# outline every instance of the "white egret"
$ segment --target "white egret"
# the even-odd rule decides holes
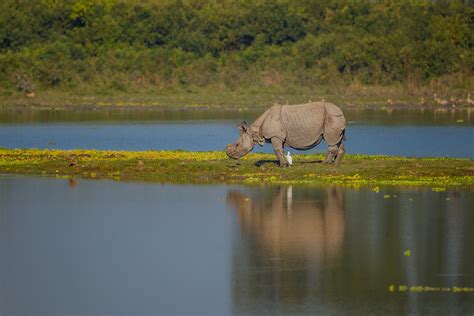
[[[286,156],[286,159],[289,165],[291,166],[293,161],[289,151],[288,152]]]

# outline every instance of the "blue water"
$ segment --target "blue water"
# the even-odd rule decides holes
[[[94,149],[127,150],[175,150],[210,151],[223,150],[226,144],[235,141],[238,135],[235,121],[195,121],[112,123],[58,123],[40,124],[36,123],[0,125],[0,147],[11,148],[36,148],[69,149],[81,148]],[[346,146],[347,152],[353,154],[370,154],[393,155],[416,157],[449,157],[474,158],[474,126],[470,125],[449,126],[377,125],[370,125],[362,123],[348,125]],[[271,144],[267,144],[263,147],[256,146],[254,152],[272,152]],[[326,147],[324,143],[308,152],[326,152]],[[295,154],[299,151],[292,150]]]
[[[435,293],[389,292],[389,286],[474,287],[474,253],[471,248],[474,237],[473,191],[455,190],[434,193],[431,189],[383,188],[378,192],[363,188],[284,186],[169,185],[92,180],[9,176],[0,176],[0,315],[332,315],[471,315],[474,310],[474,293]],[[403,255],[408,248],[412,256]]]

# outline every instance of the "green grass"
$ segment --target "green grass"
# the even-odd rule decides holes
[[[143,152],[76,150],[0,149],[0,174],[43,175],[61,177],[75,177],[143,181],[166,183],[220,183],[263,184],[336,184],[352,186],[370,186],[377,190],[377,186],[395,185],[400,186],[429,186],[436,191],[442,191],[446,187],[474,187],[474,161],[467,159],[437,158],[411,158],[380,156],[346,155],[341,165],[327,165],[319,163],[323,155],[294,155],[294,166],[287,168],[281,168],[276,165],[274,154],[250,154],[240,160],[228,159],[224,152],[149,151]]]

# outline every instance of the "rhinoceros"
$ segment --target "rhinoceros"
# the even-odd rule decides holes
[[[305,150],[313,148],[320,143],[323,138],[329,147],[324,163],[339,163],[345,152],[343,141],[346,127],[346,121],[343,112],[339,107],[332,103],[322,101],[296,105],[274,105],[267,110],[248,127],[245,121],[239,124],[240,136],[234,144],[228,144],[226,148],[227,155],[231,158],[237,159],[245,155],[252,150],[255,144],[263,146],[264,142],[271,143],[278,159],[280,166],[285,167],[289,165],[284,154],[284,147],[288,146],[295,149]]]

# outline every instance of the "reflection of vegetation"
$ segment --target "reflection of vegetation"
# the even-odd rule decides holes
[[[294,95],[319,87],[319,94],[365,94],[365,85],[372,85],[374,94],[385,92],[425,93],[436,90],[440,95],[472,89],[473,51],[473,36],[471,19],[474,8],[459,1],[343,1],[335,0],[313,1],[249,1],[241,0],[219,1],[130,1],[126,0],[32,1],[3,0],[0,4],[0,88],[4,94],[20,88],[24,93],[34,89],[64,89],[105,94],[139,91],[153,92],[174,89],[191,92],[209,87],[208,91],[232,90],[238,87],[245,89],[270,89],[271,94]],[[381,88],[391,84],[391,89]]]
[[[329,183],[355,186],[364,185],[407,185],[420,186],[427,185],[438,188],[442,186],[474,186],[474,161],[467,159],[435,158],[411,158],[378,156],[348,155],[340,166],[318,164],[323,155],[298,155],[294,160],[294,166],[290,168],[280,168],[272,163],[267,163],[260,167],[255,167],[258,161],[275,159],[273,154],[251,154],[238,161],[229,159],[224,152],[147,151],[141,152],[78,150],[67,151],[63,150],[9,149],[0,149],[0,173],[23,174],[40,174],[62,176],[76,175],[89,178],[107,178],[164,182],[225,183],[270,184],[274,183],[297,184],[325,184]]]
[[[103,109],[94,111],[54,110],[39,110],[31,109],[17,110],[0,109],[0,123],[8,123],[43,122],[47,123],[54,122],[77,122],[92,121],[101,122],[140,121],[140,122],[149,121],[210,120],[242,120],[253,121],[262,114],[262,110],[235,111],[227,110],[185,111],[166,111],[144,110],[135,107],[134,110]],[[474,125],[474,108],[462,110],[446,109],[393,109],[381,110],[357,108],[351,108],[344,111],[346,117],[352,122],[370,122],[370,124],[385,125],[451,125],[455,124],[463,126],[468,125]]]

